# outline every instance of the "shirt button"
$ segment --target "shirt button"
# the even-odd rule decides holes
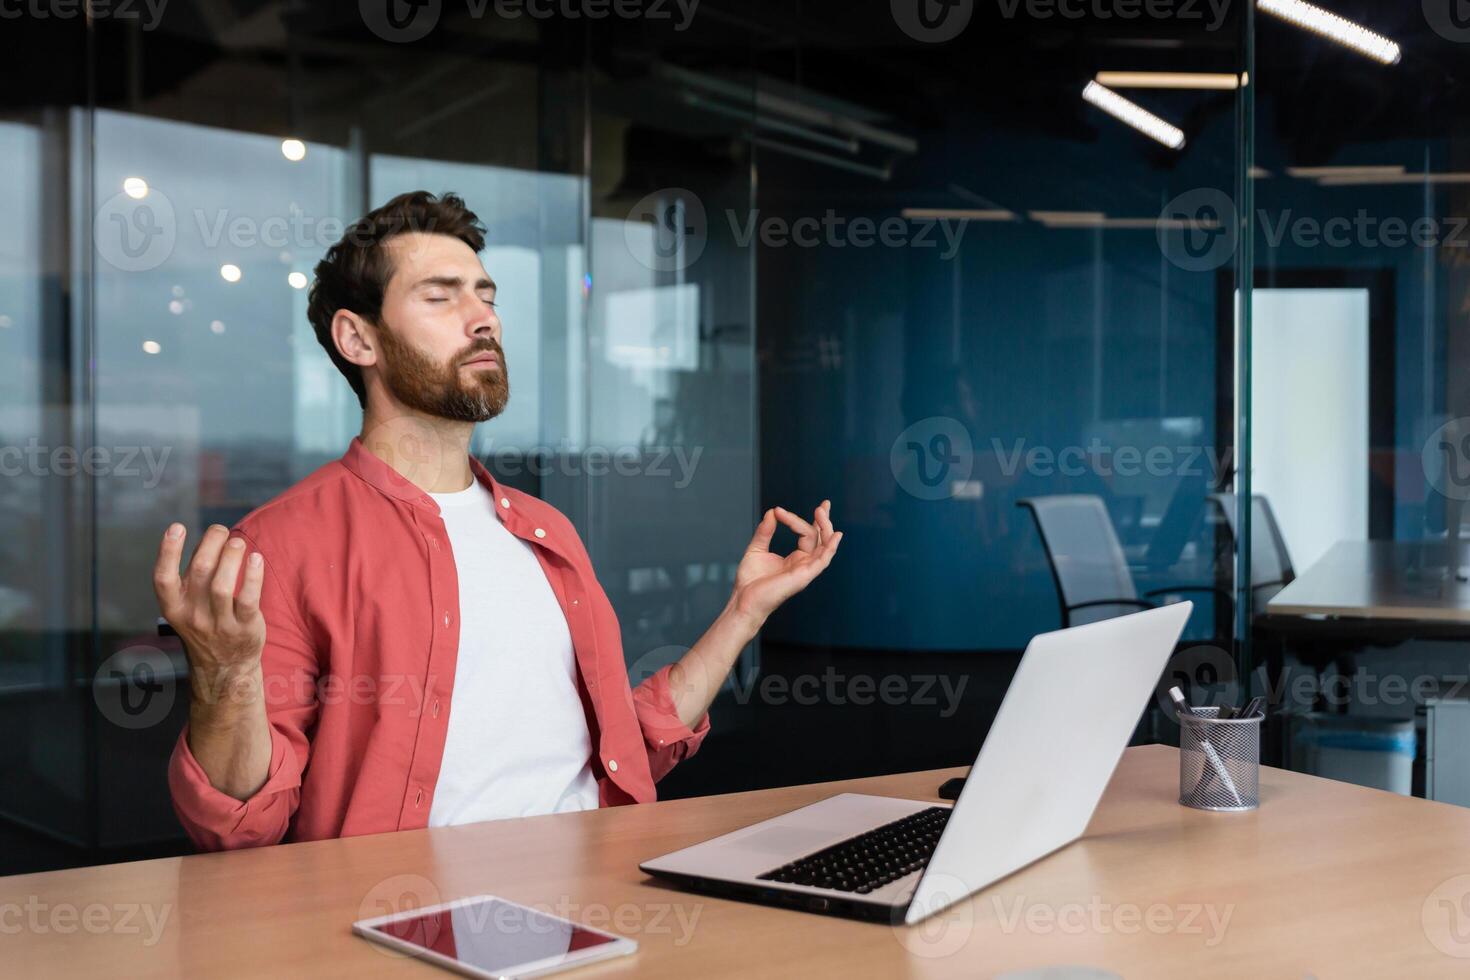
[[[415,802],[416,807],[420,806],[422,801],[423,795],[423,791],[421,787],[416,793]]]
[[[608,759],[608,768],[610,772],[616,772],[618,768],[617,762],[613,759]]]
[[[504,497],[500,498],[500,503],[503,508],[509,508],[510,504],[508,498]]]
[[[535,528],[533,534],[538,538],[546,538],[546,532],[540,528]]]
[[[446,612],[444,618],[444,624],[446,628],[450,626],[450,616],[448,612]]]
[[[575,606],[575,605],[579,605],[579,599],[575,598],[571,600],[571,604]]]
[[[440,715],[440,702],[437,698],[432,705],[432,716],[436,718]]]

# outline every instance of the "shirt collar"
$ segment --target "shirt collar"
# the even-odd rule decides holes
[[[386,495],[429,509],[437,514],[440,508],[431,496],[365,447],[359,436],[355,436],[341,460],[342,464],[350,471]],[[471,455],[469,461],[472,472],[477,480],[488,489],[492,496],[498,500],[502,495],[501,489],[485,467]]]

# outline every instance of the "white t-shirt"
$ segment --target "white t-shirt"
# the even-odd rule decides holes
[[[598,807],[598,789],[590,767],[592,747],[586,716],[577,690],[574,652],[566,619],[531,545],[513,536],[498,520],[490,492],[477,481],[458,493],[430,494],[439,506],[456,562],[460,605],[460,638],[442,763],[430,810],[429,827]]]

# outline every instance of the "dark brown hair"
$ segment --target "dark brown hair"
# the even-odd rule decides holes
[[[341,239],[330,247],[316,267],[308,301],[308,316],[320,344],[356,393],[360,403],[365,406],[365,386],[360,367],[342,358],[331,336],[331,322],[337,311],[346,309],[380,327],[384,293],[394,270],[385,244],[397,235],[414,232],[444,234],[461,240],[478,253],[484,248],[485,227],[459,196],[448,192],[439,197],[422,190],[402,194],[366,214],[346,229]]]

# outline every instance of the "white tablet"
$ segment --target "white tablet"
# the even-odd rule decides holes
[[[470,976],[492,980],[536,977],[636,951],[636,942],[493,896],[479,895],[419,909],[358,921],[352,927],[357,935]]]

